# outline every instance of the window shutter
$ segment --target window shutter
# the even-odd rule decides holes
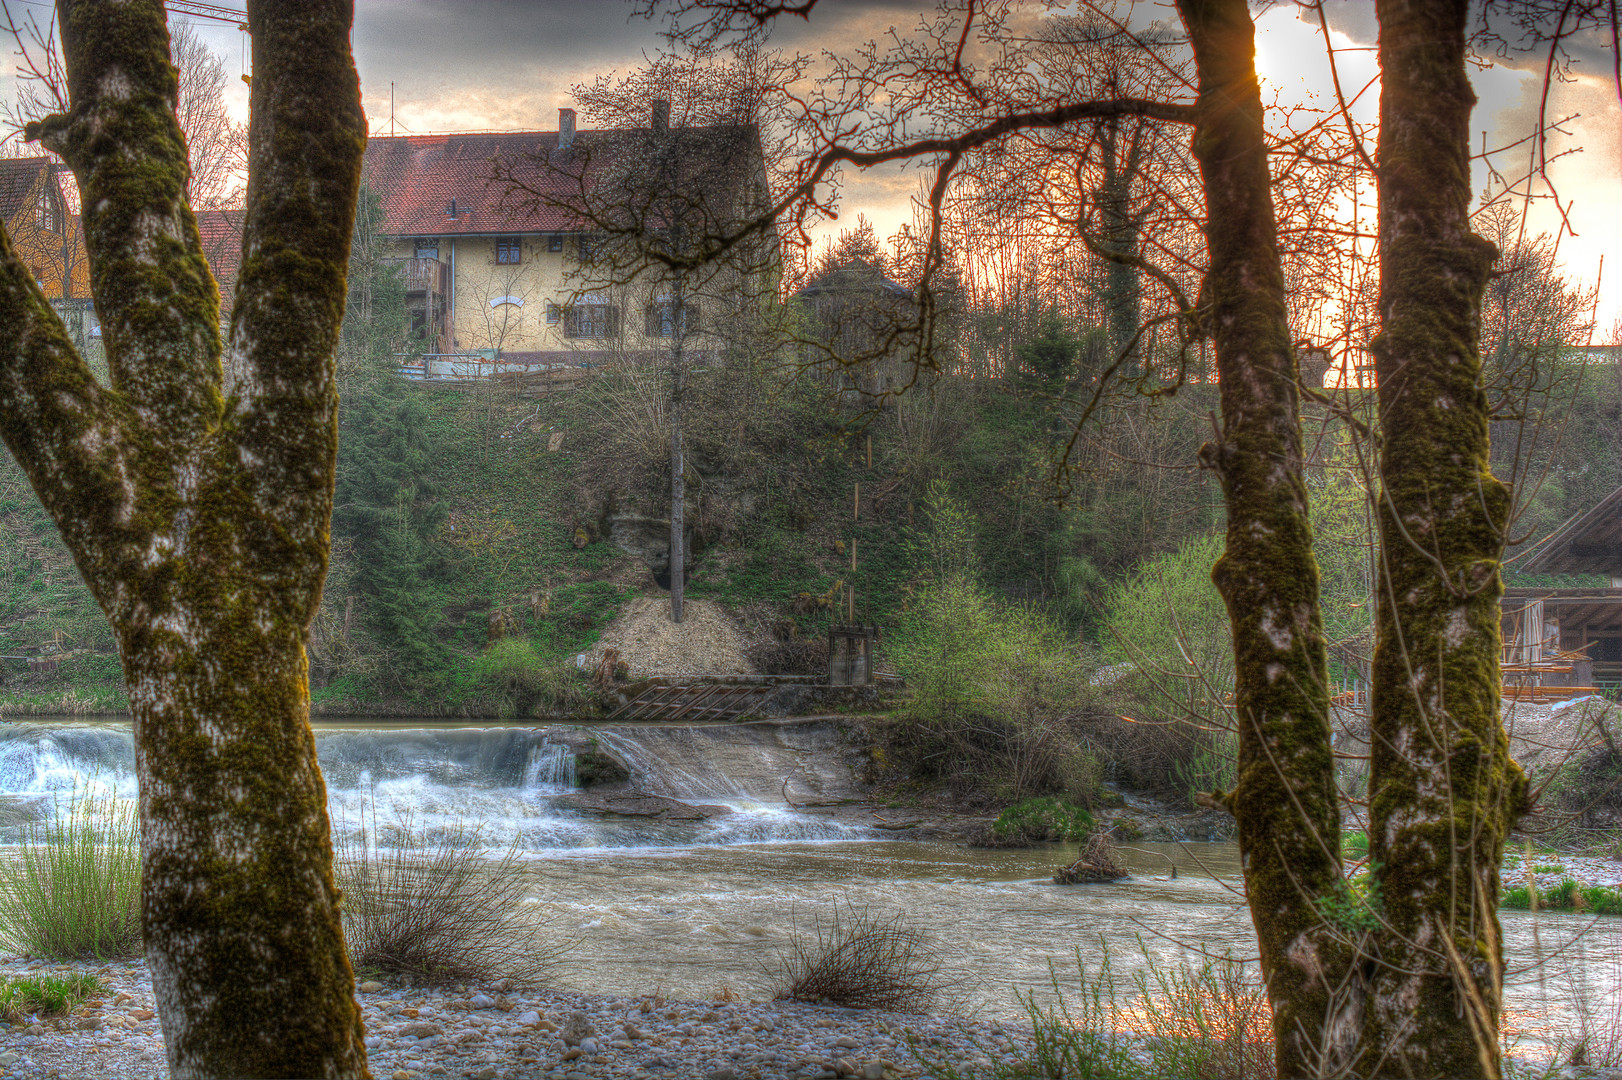
[[[579,337],[580,323],[580,313],[571,307],[564,314],[564,337],[569,338]]]
[[[620,308],[616,305],[608,305],[603,308],[605,319],[604,336],[612,338],[620,335]]]
[[[644,336],[651,338],[660,336],[660,329],[659,308],[657,303],[650,303],[645,309]]]
[[[689,334],[698,332],[700,327],[700,318],[698,305],[694,303],[684,304],[683,311],[683,332]]]

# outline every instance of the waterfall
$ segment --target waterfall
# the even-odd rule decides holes
[[[597,729],[597,737],[623,759],[632,770],[634,787],[649,793],[688,802],[727,805],[734,813],[711,822],[710,843],[730,844],[869,839],[873,832],[797,811],[796,806],[860,796],[860,789],[839,755],[841,743],[836,727],[826,722],[791,724],[768,722],[696,726],[644,725]]]
[[[534,791],[545,790],[552,791],[573,789],[577,787],[576,776],[576,761],[574,753],[565,745],[551,743],[543,739],[541,743],[531,748],[524,778],[524,789]]]
[[[703,822],[677,823],[590,813],[571,806],[566,797],[576,789],[576,760],[568,741],[584,738],[566,730],[516,726],[436,727],[376,723],[365,726],[315,725],[316,752],[326,781],[333,828],[340,837],[358,832],[364,819],[395,833],[402,827],[432,835],[475,826],[483,844],[526,850],[673,847],[870,838],[869,833],[798,812],[783,801],[784,779],[791,802],[812,801],[851,787],[847,768],[841,781],[836,754],[822,753],[838,740],[807,728],[779,736],[767,725],[729,725],[703,728],[649,727],[597,731],[601,746],[625,759],[639,789],[679,800],[728,806],[734,813]],[[12,840],[9,831],[50,814],[52,797],[79,792],[116,792],[120,798],[135,798],[134,747],[130,725],[103,721],[0,725],[0,844]]]

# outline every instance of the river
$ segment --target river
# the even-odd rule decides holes
[[[902,912],[935,940],[964,1007],[981,1015],[1018,1016],[1024,993],[1050,1000],[1053,974],[1073,988],[1077,949],[1094,966],[1106,941],[1123,987],[1149,957],[1161,963],[1203,952],[1249,956],[1255,939],[1240,895],[1236,849],[1230,844],[1145,845],[1124,853],[1132,878],[1107,886],[1055,887],[1050,874],[1075,854],[1065,847],[996,851],[897,840],[889,834],[794,809],[815,798],[837,798],[855,789],[829,726],[739,725],[686,729],[643,727],[584,730],[505,725],[429,725],[415,722],[364,725],[318,724],[315,730],[336,829],[350,829],[362,812],[407,819],[425,831],[478,822],[488,843],[521,851],[537,916],[569,944],[561,981],[580,990],[706,998],[724,989],[748,998],[767,996],[778,956],[792,938],[838,911],[864,907],[879,917]],[[1511,1026],[1534,1043],[1570,1021],[1577,998],[1599,1000],[1622,974],[1622,919],[1504,912],[1506,954],[1511,972],[1505,1003]],[[80,790],[134,794],[132,741],[128,724],[62,720],[0,724],[0,841],[15,842],[17,822],[48,812],[50,801]],[[574,752],[595,739],[629,763],[638,787],[688,802],[729,805],[734,812],[710,822],[681,825],[587,815],[558,805],[573,788]]]

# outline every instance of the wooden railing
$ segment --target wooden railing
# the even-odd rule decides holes
[[[417,258],[384,260],[401,266],[403,280],[407,292],[423,291],[432,293],[447,294],[449,290],[449,280],[448,265],[435,258]]]

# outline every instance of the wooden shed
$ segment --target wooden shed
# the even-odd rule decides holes
[[[1505,680],[1511,686],[1520,681],[1529,685],[1613,688],[1622,687],[1622,488],[1616,489],[1591,510],[1569,521],[1518,563],[1517,570],[1530,574],[1599,576],[1606,581],[1577,587],[1520,587],[1507,589],[1502,600]]]

